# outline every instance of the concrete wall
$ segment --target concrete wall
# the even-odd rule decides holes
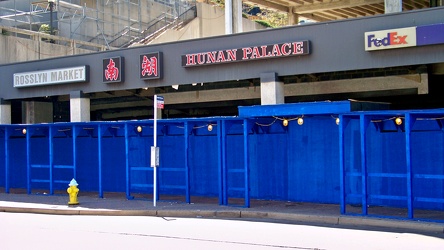
[[[77,48],[70,46],[64,46],[50,43],[45,41],[22,38],[10,35],[0,35],[0,52],[1,50],[0,64],[12,63],[17,62],[37,60],[55,57],[61,57],[69,55],[88,53],[95,52],[89,50]]]
[[[178,30],[168,30],[163,34],[151,42],[150,44],[156,44],[173,41],[185,40],[189,39],[225,35],[225,17],[224,10],[216,6],[203,3],[196,3],[197,9],[197,18],[192,21],[185,26]],[[253,21],[243,18],[243,32],[265,29],[267,28]]]

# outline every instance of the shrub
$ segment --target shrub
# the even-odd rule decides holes
[[[256,20],[254,21],[266,27],[268,27],[273,28],[273,27],[268,21],[260,20]]]

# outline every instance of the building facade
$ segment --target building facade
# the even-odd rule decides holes
[[[228,197],[244,197],[247,205],[250,198],[291,200],[309,202],[339,203],[344,214],[348,205],[362,206],[361,214],[368,215],[367,206],[389,206],[407,208],[406,217],[414,219],[414,209],[442,210],[444,205],[442,111],[442,90],[444,54],[444,7],[339,21],[334,21],[145,46],[44,60],[1,65],[1,121],[12,125],[2,125],[5,187],[45,187],[49,183],[52,192],[62,176],[77,174],[88,190],[127,192],[129,198],[131,191],[150,187],[151,174],[146,166],[148,147],[153,136],[150,132],[153,120],[141,120],[154,115],[153,95],[163,95],[165,108],[162,113],[164,120],[160,129],[161,159],[164,166],[161,184],[165,193],[174,194],[219,196],[220,204],[228,204]],[[16,111],[28,124],[62,121],[67,123],[18,125]],[[54,106],[60,104],[60,110],[70,110],[68,117]],[[122,119],[142,119],[138,121],[116,122]],[[12,156],[11,152],[21,152]]]

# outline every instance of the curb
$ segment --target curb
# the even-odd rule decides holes
[[[215,218],[228,219],[226,218],[263,219],[282,220],[287,221],[305,223],[313,223],[330,225],[351,226],[365,226],[405,230],[412,230],[420,232],[435,233],[444,234],[444,223],[399,220],[393,219],[367,218],[352,216],[332,216],[286,213],[237,210],[225,210],[221,211],[205,210],[177,210],[171,209],[149,210],[107,210],[101,209],[91,210],[69,209],[36,208],[20,207],[0,207],[0,212],[17,213],[51,214],[54,215],[82,215],[105,216],[141,216],[164,217],[201,218]]]
[[[413,230],[423,232],[435,233],[439,233],[444,234],[444,224],[440,223],[417,221],[398,220],[392,219],[365,218],[350,216],[351,217],[342,216],[338,218],[339,225],[350,226],[358,226],[362,225],[389,228],[408,230]]]

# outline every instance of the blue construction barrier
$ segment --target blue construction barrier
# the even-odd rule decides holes
[[[407,218],[414,218],[414,209],[444,210],[444,141],[443,124],[444,110],[424,111],[409,111],[347,112],[336,114],[304,114],[302,123],[298,125],[298,118],[303,118],[297,109],[292,117],[285,106],[285,116],[271,116],[267,114],[241,117],[216,117],[193,119],[171,119],[159,120],[157,135],[160,149],[160,166],[158,170],[158,189],[160,195],[182,195],[189,203],[192,196],[218,197],[221,205],[230,204],[230,198],[243,198],[248,207],[250,198],[340,204],[342,213],[348,213],[346,206],[361,206],[361,215],[369,214],[368,207],[377,206],[404,208],[408,210]],[[82,191],[98,192],[99,197],[103,197],[105,192],[124,192],[130,200],[135,193],[153,194],[153,170],[150,166],[150,149],[153,144],[153,120],[135,121],[39,124],[31,125],[0,125],[0,168],[0,184],[8,193],[10,188],[24,188],[31,194],[35,190],[46,190],[51,194],[59,190],[65,191],[71,178],[76,178]],[[397,124],[396,118],[401,118],[401,123]]]

